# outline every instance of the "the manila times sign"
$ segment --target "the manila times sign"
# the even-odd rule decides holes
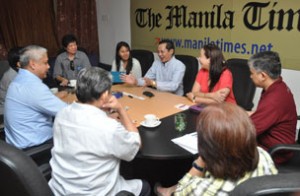
[[[300,43],[300,0],[280,0],[256,1],[234,0],[213,1],[207,0],[190,0],[186,1],[178,0],[131,0],[131,18],[132,48],[141,48],[156,51],[157,43],[162,39],[172,39],[175,44],[177,54],[188,54],[197,56],[200,48],[204,45],[212,42],[218,45],[222,50],[227,58],[239,57],[242,58],[248,58],[253,54],[262,51],[272,50],[279,52],[284,68],[300,70],[300,53],[299,49]]]

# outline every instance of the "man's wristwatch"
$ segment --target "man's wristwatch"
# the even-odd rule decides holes
[[[153,79],[152,82],[152,87],[156,88],[156,83]]]

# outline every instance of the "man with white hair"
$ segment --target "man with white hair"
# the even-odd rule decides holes
[[[52,130],[53,118],[59,110],[68,105],[62,101],[52,93],[48,87],[42,82],[42,79],[46,78],[47,74],[49,68],[47,50],[41,46],[31,45],[26,47],[21,51],[20,62],[21,67],[19,70],[18,74],[9,86],[5,101],[4,112],[4,118],[6,141],[7,142],[19,148],[23,149],[41,144],[50,140],[51,142],[53,135]]]

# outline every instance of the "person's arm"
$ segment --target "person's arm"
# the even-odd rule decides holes
[[[200,85],[196,80],[193,86],[192,90],[193,91],[186,94],[188,95],[186,95],[192,102],[206,104],[216,103],[220,103],[224,101],[228,95],[229,95],[230,91],[228,88],[224,88],[217,91],[216,92],[206,93],[201,92],[201,87]]]
[[[257,136],[258,136],[269,130],[271,126],[272,126],[276,123],[278,119],[277,117],[276,104],[271,104],[271,101],[264,101],[262,104],[261,101],[260,101],[256,110],[250,117],[256,129],[256,132]]]
[[[67,86],[69,82],[69,80],[63,77],[58,75],[55,79],[60,82],[60,85],[63,86]]]
[[[36,109],[42,113],[43,113],[47,114],[51,116],[55,116],[59,110],[67,106],[67,103],[64,102],[52,93],[48,87],[46,85],[42,84],[42,86],[37,86],[36,88],[32,88],[34,89],[34,92],[28,92],[34,94],[35,96],[27,96],[31,97],[32,104]]]
[[[83,51],[81,56],[80,56],[83,67],[87,68],[92,66],[91,65],[91,64],[89,59],[87,55],[86,55]]]
[[[58,81],[59,81],[61,86],[66,86],[68,83],[69,82],[67,78],[65,78],[61,75],[63,75],[62,65],[63,66],[62,62],[62,58],[59,56],[58,56],[55,62],[53,73],[53,77]]]
[[[207,93],[197,92],[194,93],[195,98],[194,99],[196,103],[210,104],[215,103],[220,103],[224,102],[227,97],[228,96],[230,92],[229,88],[223,88],[214,92]]]
[[[189,172],[189,174],[191,174],[193,176],[203,177],[205,173],[205,168],[206,164],[205,163],[201,157],[200,155],[193,163],[193,165]]]
[[[132,67],[131,74],[136,78],[141,78],[142,76],[141,66],[139,61],[137,59],[133,58],[132,61],[133,65]]]
[[[232,85],[233,81],[231,72],[227,70],[225,70],[222,74],[217,84],[219,89],[214,91],[215,92],[206,92],[208,93],[201,92],[200,78],[199,78],[201,75],[199,71],[199,73],[193,87],[192,92],[187,94],[188,98],[193,101],[197,103],[209,104],[216,103],[220,103],[224,102],[229,95],[231,90],[232,90]]]
[[[160,62],[156,61],[154,61],[152,65],[145,75],[144,78],[138,78],[136,82],[137,85],[139,86],[154,85],[153,81],[157,80],[156,79],[156,73]],[[149,84],[145,82],[150,81]],[[147,78],[146,80],[144,79]]]
[[[194,176],[200,177],[200,178],[204,177],[205,171],[205,163],[200,156],[193,162],[193,165],[189,172],[177,183],[179,184],[166,188],[160,186],[156,187],[158,189],[156,190],[159,194],[164,195],[170,195],[174,194],[175,195],[190,195],[195,188],[196,187],[192,185],[191,181]]]
[[[119,115],[120,121],[126,129],[126,130],[134,132],[138,132],[138,130],[134,124],[133,123],[126,111],[121,104],[117,99],[115,96],[110,96],[110,97],[107,103],[106,102],[103,106],[103,108],[109,109],[108,108],[115,110]]]

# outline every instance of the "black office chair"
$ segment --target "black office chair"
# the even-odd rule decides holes
[[[99,67],[107,71],[111,71],[112,67],[112,65],[104,63],[99,62],[98,64],[98,68]]]
[[[195,81],[198,71],[198,66],[199,66],[197,58],[193,56],[187,55],[175,55],[175,58],[181,61],[186,67],[186,68],[183,80],[184,90],[184,95],[192,90],[193,85]]]
[[[36,146],[26,149],[23,150],[26,155],[32,159],[39,168],[43,175],[46,180],[49,181],[51,177],[51,167],[49,163],[51,158],[51,150],[53,146],[53,144],[51,143],[45,143],[38,146]]]
[[[24,151],[20,150],[13,146],[8,144],[4,141],[0,141],[0,195],[7,196],[5,195],[14,196],[52,196],[54,195],[51,190],[39,167],[34,163],[32,159],[25,154]],[[115,195],[119,196],[131,196],[135,194],[133,194],[127,191],[121,191]]]
[[[0,138],[1,140],[5,140],[4,124],[4,118],[3,114],[1,115],[0,116]]]
[[[288,173],[286,174],[270,175],[258,177],[247,180],[244,182],[235,187],[233,191],[228,195],[232,196],[256,196],[261,195],[276,196],[295,195],[295,193],[300,193],[300,173]]]
[[[281,145],[277,145],[269,150],[269,152],[273,157],[276,151],[277,152],[278,152],[282,150],[286,150],[293,151],[293,157],[286,162],[281,164],[277,165],[277,170],[278,168],[279,173],[287,173],[296,172],[300,172],[300,144],[279,144]]]
[[[141,49],[132,49],[131,52],[132,57],[136,58],[140,63],[142,72],[142,76],[143,76],[147,73],[148,69],[152,66],[152,64],[154,61],[154,56],[152,51],[145,50]]]
[[[48,196],[53,195],[49,187],[47,182],[37,166],[32,159],[27,156],[24,152],[10,145],[5,142],[0,140],[0,182],[1,186],[0,191],[0,195],[4,195],[17,196],[21,195],[24,196]]]
[[[269,149],[269,153],[270,153],[272,157],[278,152],[282,151],[283,150],[288,150],[293,152],[293,157],[285,163],[276,166],[280,174],[281,173],[285,173],[300,172],[300,135],[298,132],[298,137],[296,141],[296,144],[280,144],[273,147]],[[298,115],[298,119],[300,118]],[[299,130],[300,132],[300,129]]]
[[[250,70],[248,66],[247,61],[246,59],[232,58],[234,59],[228,59],[227,62],[228,67],[232,73],[233,79],[233,92],[238,105],[250,112],[254,105],[253,103],[253,99],[255,94],[256,87],[251,78],[250,77]]]
[[[49,162],[51,158],[51,150],[53,146],[53,144],[51,143],[47,143],[36,146],[26,149],[23,150],[24,153],[33,160],[43,174],[45,178],[47,181],[50,180],[51,176],[51,168]],[[2,129],[0,129],[0,134],[1,140],[5,142],[5,136],[4,127],[2,131]],[[1,121],[1,117],[0,115],[0,119]]]

